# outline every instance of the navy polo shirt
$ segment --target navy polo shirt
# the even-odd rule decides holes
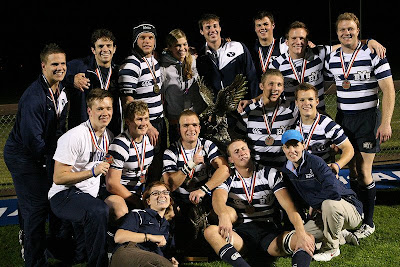
[[[137,243],[138,247],[144,250],[156,253],[164,257],[163,249],[168,246],[169,240],[169,222],[163,217],[162,219],[159,215],[155,210],[149,209],[142,210],[136,209],[129,212],[121,226],[118,228],[121,229],[139,233],[143,233],[155,235],[163,235],[167,241],[167,246],[161,248],[156,245],[156,243],[151,242]],[[122,245],[123,244],[119,244],[116,249]]]

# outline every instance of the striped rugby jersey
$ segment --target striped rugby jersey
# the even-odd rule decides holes
[[[319,103],[317,107],[324,110],[325,109],[324,90],[324,82],[323,71],[325,58],[331,51],[331,46],[317,46],[313,49],[307,49],[305,57],[306,62],[304,78],[304,82],[308,83],[314,86],[318,91]],[[289,59],[289,52],[282,54],[270,63],[270,69],[279,69],[284,77],[284,93],[287,101],[291,102],[295,100],[295,89],[299,84],[293,71]],[[296,69],[298,78],[301,79],[301,75],[303,71],[304,59],[294,59],[292,62]]]
[[[246,206],[249,206],[244,186],[250,189],[252,178],[243,178],[245,185],[244,185],[241,179],[238,177],[236,172],[217,188],[225,190],[228,192],[227,204],[235,209],[238,215],[239,219],[246,223],[253,221],[274,222],[274,217],[276,202],[275,192],[276,192],[285,187],[281,172],[274,168],[265,167],[260,169],[256,168],[254,189],[253,198],[250,204],[255,208],[255,212],[251,214],[246,212]],[[246,191],[251,192],[251,189]]]
[[[274,140],[274,144],[267,146],[264,140],[269,136],[263,114],[263,102],[262,97],[258,102],[248,105],[241,114],[243,120],[246,125],[246,133],[250,141],[254,156],[257,163],[263,166],[271,166],[279,168],[283,166],[283,163],[287,160],[282,150],[281,140],[283,133],[294,125],[298,115],[298,108],[296,107],[294,102],[289,103],[289,102],[281,99],[276,115],[276,119],[272,125],[271,136]],[[265,110],[267,117],[270,124],[274,112],[274,108]]]
[[[331,151],[330,145],[334,144],[338,146],[342,144],[347,138],[341,126],[327,116],[321,114],[319,121],[313,132],[311,139],[309,142],[307,150],[311,153],[320,157],[326,162],[330,162],[330,156],[329,152]],[[307,125],[301,124],[301,132],[300,129],[300,120],[298,120],[296,124],[296,130],[298,130],[302,133],[305,144],[307,144],[308,138],[312,125]]]
[[[120,66],[118,82],[121,94],[126,95],[133,95],[133,98],[137,100],[141,100],[147,103],[149,109],[150,121],[158,118],[163,117],[163,107],[161,99],[161,93],[154,92],[154,78],[150,69],[154,65],[156,80],[159,88],[161,88],[161,74],[160,67],[157,60],[153,56],[145,59],[132,55],[125,59],[122,65]]]
[[[325,65],[327,70],[329,71],[328,76],[333,77],[335,81],[337,90],[337,108],[346,114],[353,114],[370,109],[374,109],[379,106],[378,89],[378,81],[392,76],[391,71],[387,58],[381,59],[374,53],[373,55],[367,45],[362,45],[355,58],[354,63],[351,68],[349,73],[348,80],[351,84],[350,89],[344,89],[342,86],[343,81],[345,80],[340,57],[342,49],[339,48],[331,53],[327,58]],[[353,54],[344,54],[344,60],[348,65]]]
[[[174,191],[174,200],[178,201],[180,200],[189,203],[189,192],[196,190],[206,183],[214,171],[214,169],[211,164],[213,160],[221,155],[216,145],[212,141],[201,138],[198,138],[198,146],[204,146],[201,154],[204,158],[204,164],[200,164],[195,167],[195,171],[193,176],[191,179],[187,176],[181,186]],[[183,168],[185,161],[183,152],[189,162],[195,153],[195,149],[181,151],[181,144],[180,140],[173,144],[167,149],[164,151],[163,160],[163,170],[162,174],[169,172],[176,172]]]
[[[154,148],[151,144],[149,139],[147,135],[144,136],[141,143],[136,143],[136,150],[133,143],[131,142],[132,138],[129,134],[129,130],[125,130],[125,131],[116,137],[113,141],[109,148],[108,153],[113,156],[114,160],[110,167],[122,171],[121,184],[125,185],[129,191],[136,192],[141,192],[141,184],[140,179],[141,171],[138,162],[137,150],[139,154],[139,158],[142,158],[143,149],[145,149],[145,154],[143,171],[147,174],[148,167],[152,163],[153,159],[154,152]]]

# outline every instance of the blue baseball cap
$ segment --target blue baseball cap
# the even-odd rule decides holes
[[[290,140],[296,140],[300,142],[304,141],[303,140],[303,137],[299,131],[295,130],[287,130],[282,136],[281,143],[284,144]]]

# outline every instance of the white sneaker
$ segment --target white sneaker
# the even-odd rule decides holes
[[[359,245],[359,241],[357,236],[354,234],[345,229],[343,230],[341,231],[343,232],[341,232],[347,244],[351,244],[357,246]]]
[[[375,225],[372,227],[366,224],[364,224],[353,234],[359,239],[361,239],[369,236],[374,233],[375,229]]]
[[[340,249],[338,248],[336,249],[326,250],[326,251],[316,254],[315,253],[313,257],[315,261],[329,261],[333,258],[339,255],[340,255]]]

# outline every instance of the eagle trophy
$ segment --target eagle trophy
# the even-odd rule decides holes
[[[198,78],[197,81],[199,88],[199,92],[202,98],[208,107],[199,115],[201,121],[206,130],[204,134],[205,138],[213,141],[221,148],[226,147],[231,140],[231,137],[228,131],[227,114],[229,114],[233,117],[237,117],[237,112],[236,111],[239,101],[243,99],[247,92],[246,83],[247,85],[246,77],[239,73],[235,78],[232,84],[220,90],[215,99],[213,92],[205,85],[203,77]]]

